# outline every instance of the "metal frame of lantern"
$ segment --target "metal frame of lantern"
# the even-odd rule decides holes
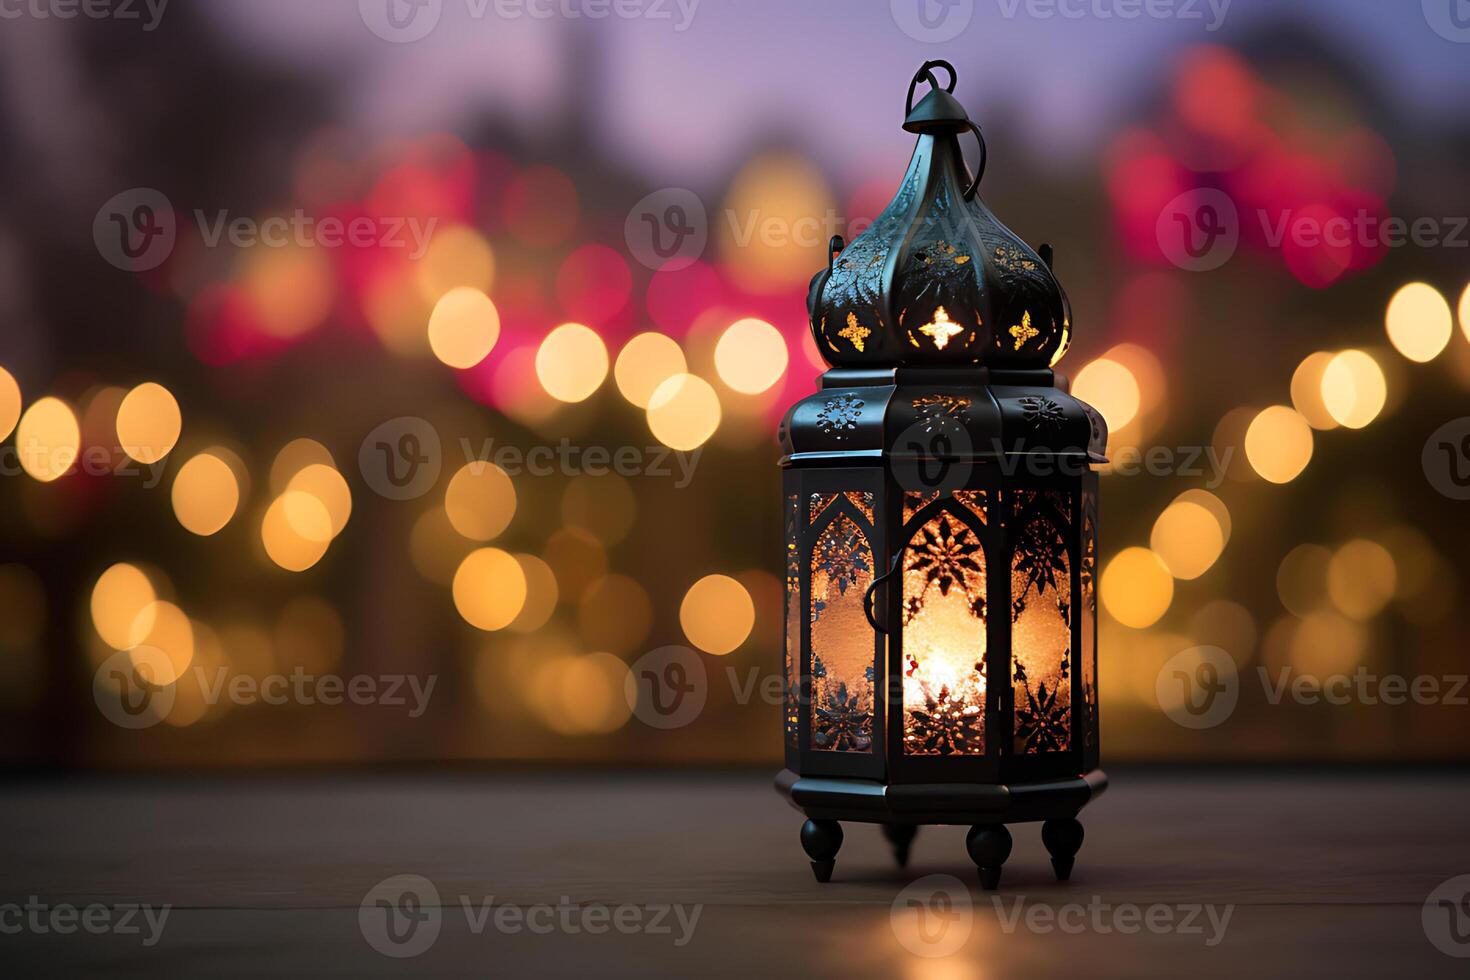
[[[1077,813],[1108,784],[1099,762],[1096,671],[1097,474],[1107,436],[1100,414],[1058,387],[1051,368],[1070,342],[1070,311],[1045,245],[1036,253],[991,215],[976,195],[985,162],[984,139],[952,95],[955,72],[946,62],[927,62],[910,85],[904,128],[920,137],[899,192],[877,221],[849,246],[834,238],[830,265],[814,278],[808,305],[814,337],[831,365],[817,393],[796,403],[781,425],[786,562],[785,762],[776,787],[807,818],[799,835],[818,881],[830,880],[846,821],[881,824],[901,865],[920,824],[968,824],[967,848],[986,888],[995,888],[1012,843],[1006,824],[1038,820],[1058,878],[1068,879],[1083,836]],[[971,132],[981,142],[980,164],[971,177],[958,138]],[[914,107],[914,88],[927,79],[932,91]],[[949,85],[941,88],[933,69],[947,70]]]

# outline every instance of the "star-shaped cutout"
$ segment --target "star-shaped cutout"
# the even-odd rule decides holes
[[[1032,326],[1030,312],[1023,312],[1022,322],[1009,328],[1009,332],[1015,340],[1014,350],[1019,351],[1026,342],[1039,335],[1039,331]]]
[[[869,328],[862,326],[858,321],[855,313],[849,312],[847,316],[846,325],[842,330],[838,332],[838,336],[850,340],[858,352],[864,352],[864,341],[872,332]]]
[[[920,327],[919,332],[932,338],[936,349],[943,350],[947,345],[950,339],[963,332],[965,328],[961,325],[952,321],[944,307],[940,306],[935,311],[933,321]]]

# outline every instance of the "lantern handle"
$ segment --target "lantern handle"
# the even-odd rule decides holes
[[[968,201],[973,200],[986,168],[988,154],[985,140],[979,126],[971,120],[967,122],[969,129],[975,136],[979,145],[980,155],[974,176],[969,186],[964,193],[964,199]]]
[[[835,260],[846,247],[844,238],[840,235],[834,235],[829,241],[828,252],[829,250],[829,258],[828,269],[829,275],[832,273]]]
[[[899,571],[902,552],[894,556],[889,570],[884,574],[873,581],[865,593],[863,602],[866,618],[875,631],[886,636],[891,634],[890,630],[878,621],[876,615],[875,600],[876,590]]]
[[[957,76],[955,69],[949,62],[942,60],[925,61],[911,81],[906,100],[905,117],[912,113],[914,93],[920,81],[927,80],[935,90],[941,87],[933,71],[936,67],[948,71],[949,77],[948,85],[944,87],[945,91],[952,94],[956,86]]]

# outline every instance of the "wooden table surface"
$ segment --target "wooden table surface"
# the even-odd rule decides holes
[[[469,774],[246,777],[115,777],[6,783],[0,817],[0,968],[6,976],[364,975],[990,978],[1032,976],[1470,976],[1470,933],[1470,903],[1439,905],[1438,886],[1470,871],[1470,780],[1456,774],[1175,773],[1114,771],[1109,792],[1082,815],[1087,834],[1071,883],[1054,883],[1035,823],[1014,828],[1016,845],[998,893],[980,892],[958,827],[924,828],[906,871],[895,868],[877,827],[849,824],[832,884],[815,884],[796,839],[801,817],[778,799],[764,774],[546,775]],[[119,929],[129,903],[169,911],[156,930],[137,912],[126,935]],[[64,932],[71,905],[99,931]],[[419,905],[406,900],[402,874],[424,893]],[[395,936],[376,898],[392,895]]]

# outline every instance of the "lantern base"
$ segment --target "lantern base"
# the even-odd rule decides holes
[[[988,890],[998,887],[1002,867],[1010,853],[1012,840],[1006,824],[1043,821],[1042,836],[1058,881],[1068,881],[1083,839],[1083,827],[1076,818],[1081,809],[1105,790],[1109,780],[1100,768],[1079,776],[1035,782],[1003,784],[941,783],[888,785],[874,780],[828,777],[803,777],[784,769],[776,778],[776,790],[807,817],[800,836],[818,881],[829,882],[843,838],[840,821],[881,824],[901,868],[906,863],[911,842],[920,825],[968,825],[967,850],[978,868],[982,886]]]

